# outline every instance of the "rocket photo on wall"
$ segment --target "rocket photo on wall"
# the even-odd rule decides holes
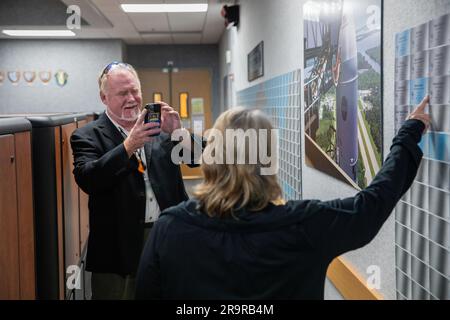
[[[328,174],[357,188],[364,188],[369,184],[381,167],[382,159],[382,98],[381,93],[382,83],[381,20],[382,0],[342,0],[324,1],[309,1],[303,6],[304,22],[304,100],[305,130],[305,154],[306,164]]]

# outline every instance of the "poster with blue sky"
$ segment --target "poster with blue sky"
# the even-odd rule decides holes
[[[381,96],[382,80],[381,23],[381,0],[337,0],[335,1],[308,1],[303,7],[304,21],[304,99],[306,164],[328,174],[357,188],[363,188],[369,184],[381,166],[382,160],[382,100]]]

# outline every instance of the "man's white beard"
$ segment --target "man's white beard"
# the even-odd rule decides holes
[[[140,112],[139,108],[137,106],[136,108],[129,110],[122,109],[122,111],[120,115],[115,114],[110,108],[108,111],[109,113],[113,115],[120,121],[130,122],[134,122],[138,119]]]

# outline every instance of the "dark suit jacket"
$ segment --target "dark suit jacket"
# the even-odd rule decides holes
[[[123,137],[104,112],[98,119],[77,130],[72,134],[71,141],[74,159],[74,169],[73,173],[80,188],[89,195],[89,216],[90,230],[87,255],[86,270],[94,272],[125,274],[135,273],[137,268],[142,248],[146,200],[144,180],[141,173],[137,171],[138,163],[134,155],[129,159],[123,144]],[[171,160],[171,152],[174,145],[168,134],[162,133],[151,143],[146,144],[145,151],[150,181],[161,211],[188,199],[184,186],[179,165],[174,164]]]

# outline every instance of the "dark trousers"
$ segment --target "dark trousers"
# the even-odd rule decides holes
[[[136,273],[124,276],[118,274],[110,273],[97,273],[93,272],[91,279],[92,296],[92,300],[133,300],[134,298],[136,283]],[[145,228],[144,231],[144,240],[143,238],[144,246],[150,232],[151,228]]]

